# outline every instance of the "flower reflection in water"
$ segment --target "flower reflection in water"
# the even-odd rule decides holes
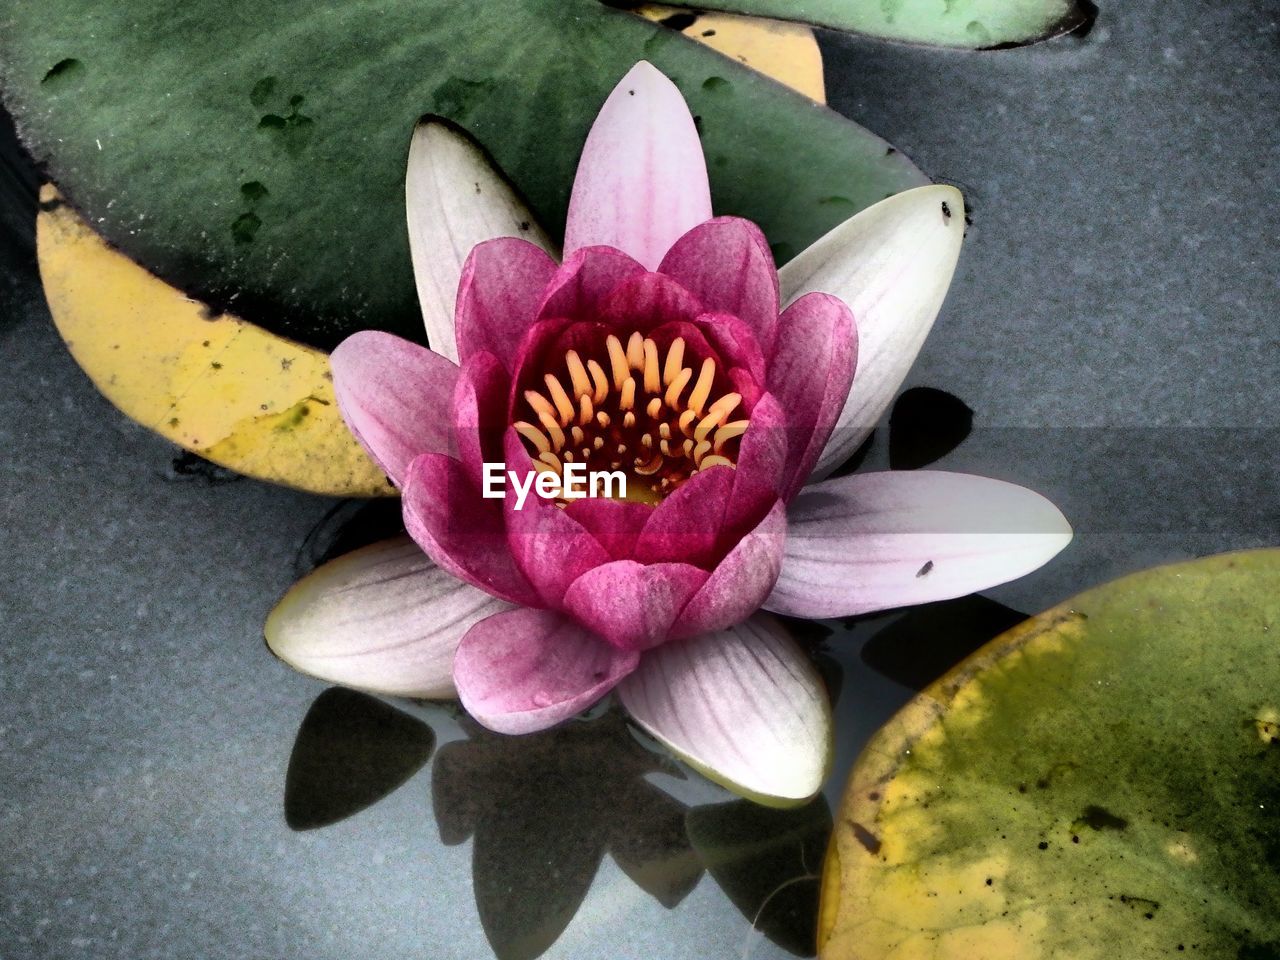
[[[458,719],[465,737],[440,745],[431,766],[433,810],[440,839],[450,847],[472,839],[473,890],[481,926],[498,960],[533,960],[554,945],[584,902],[606,853],[635,885],[669,910],[678,906],[707,872],[746,919],[742,929],[744,951],[760,934],[797,955],[812,955],[820,864],[831,829],[830,810],[822,797],[794,810],[771,810],[743,800],[690,807],[648,780],[656,773],[684,780],[684,769],[664,752],[644,746],[617,710],[516,739],[493,734],[464,716]],[[325,827],[366,809],[412,778],[429,760],[436,738],[429,724],[370,695],[333,687],[316,698],[299,729],[285,780],[285,819],[294,830]],[[441,729],[453,723],[442,715]]]

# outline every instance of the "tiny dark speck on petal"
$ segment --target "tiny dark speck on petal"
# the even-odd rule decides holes
[[[1041,841],[1038,845],[1038,849],[1042,851],[1047,850],[1049,845],[1047,841]]]
[[[949,221],[952,217],[952,213],[948,203],[946,201],[942,201],[941,206],[942,212],[945,220]]]
[[[628,95],[632,96],[636,95],[634,90],[628,90]]]
[[[926,576],[931,572],[934,566],[934,562],[930,559],[920,568],[916,575],[917,578]]]

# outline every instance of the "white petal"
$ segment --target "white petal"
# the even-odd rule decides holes
[[[454,309],[462,267],[471,249],[481,242],[503,236],[522,237],[555,254],[553,246],[518,195],[484,151],[462,131],[440,118],[430,118],[417,125],[411,142],[406,179],[406,203],[410,246],[420,304],[431,348],[457,363],[458,355],[454,334]]]
[[[955,269],[965,229],[965,209],[961,193],[951,186],[933,185],[905,191],[864,210],[825,235],[782,268],[779,274],[784,304],[811,292],[825,292],[840,298],[852,309],[857,329],[858,364],[850,395],[813,473],[816,479],[827,475],[855,452],[891,403],[919,351],[941,307]]]
[[[811,618],[847,616],[962,596],[1024,576],[1050,560],[1070,542],[1073,532],[1060,511],[1048,500],[1032,491],[1004,481],[962,474],[923,470],[882,472],[841,477],[806,487],[790,506],[782,570],[765,607],[776,612]]]
[[[300,671],[334,683],[385,694],[423,698],[448,698],[454,696],[452,673],[454,654],[462,637],[474,623],[512,606],[458,580],[435,565],[409,538],[403,536],[358,550],[325,564],[294,585],[269,615],[264,632],[269,646],[282,660]]]
[[[618,685],[618,696],[635,721],[709,778],[759,802],[782,807],[800,803],[817,793],[828,771],[831,753],[831,717],[829,700],[821,679],[801,648],[772,617],[759,615],[735,628],[667,644],[645,653],[636,671]]]

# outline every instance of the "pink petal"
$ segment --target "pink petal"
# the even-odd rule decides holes
[[[538,314],[539,319],[558,318],[589,321],[598,320],[604,299],[624,280],[645,273],[645,268],[628,254],[614,248],[597,246],[580,249],[569,255],[548,283]]]
[[[452,415],[459,458],[475,486],[483,487],[483,463],[488,462],[501,462],[503,458],[503,438],[507,429],[507,411],[510,382],[507,371],[495,356],[484,351],[471,355],[463,364],[453,399]]]
[[[458,288],[455,315],[455,328],[460,360],[464,364],[470,356],[478,352],[492,353],[510,371],[522,339],[534,322],[548,285],[557,270],[557,265],[543,249],[523,239],[504,237],[482,243],[472,250],[464,266]]]
[[[564,597],[564,609],[580,622],[621,650],[642,650],[663,642],[683,607],[709,577],[707,572],[691,565],[680,563],[641,564],[630,560],[621,560],[596,567],[579,577],[569,588]]]
[[[501,733],[518,734],[540,731],[572,716],[596,702],[637,665],[638,653],[616,650],[559,613],[524,609],[496,614],[474,625],[463,638],[454,661],[454,678],[460,700],[468,713],[484,726]]]
[[[807,480],[823,449],[849,394],[857,358],[856,335],[853,318],[847,306],[834,297],[819,292],[800,297],[780,317],[775,351],[769,363],[767,387],[777,398],[786,416],[788,428],[789,461],[781,492],[783,499],[789,501]]]
[[[676,279],[699,299],[709,311],[734,315],[742,320],[765,349],[772,345],[779,312],[779,282],[771,251],[763,234],[755,224],[741,218],[719,217],[698,225],[678,239],[663,259],[658,271]]]
[[[807,487],[789,508],[787,542],[780,577],[765,607],[781,613],[812,618],[843,616],[958,597],[1020,577],[1043,565],[1070,542],[1072,530],[1055,506],[1037,493],[1000,480],[937,471],[900,471],[840,477]]]
[[[773,618],[758,616],[734,628],[664,645],[643,655],[639,668],[618,686],[618,696],[635,721],[705,775],[739,793],[775,805],[800,803],[817,793],[825,778],[831,756],[831,719],[829,702],[821,681],[804,652]]]
[[[662,324],[694,320],[704,310],[698,300],[675,280],[658,273],[645,273],[628,278],[619,284],[603,301],[598,319],[620,331],[636,330],[645,333]]]
[[[347,338],[334,350],[330,358],[337,402],[344,421],[365,449],[396,484],[402,487],[409,463],[422,452],[447,453],[452,451],[452,431],[447,414],[459,372],[457,366],[439,354],[390,334],[377,331],[361,331]]]
[[[741,439],[733,489],[725,511],[731,526],[740,528],[739,533],[744,533],[760,519],[780,495],[783,477],[787,468],[789,439],[787,425],[780,405],[773,395],[766,393],[757,401],[752,410],[749,427]]]
[[[734,468],[721,465],[699,472],[682,484],[654,508],[635,546],[634,559],[644,563],[653,563],[678,560],[709,567],[719,558],[716,552],[735,476]]]
[[[569,204],[564,247],[566,255],[585,246],[606,245],[624,250],[650,269],[656,269],[671,246],[682,234],[711,217],[711,200],[704,157],[695,124],[682,97],[673,83],[647,62],[640,62],[624,77],[606,101],[587,138]]]
[[[609,554],[611,559],[632,559],[636,543],[654,508],[648,504],[597,497],[571,501],[566,507],[564,512],[582,525]]]
[[[718,313],[702,313],[696,321],[698,327],[729,368],[743,368],[757,382],[764,383],[766,379],[766,364],[763,349],[753,329],[745,322],[730,314]]]
[[[716,567],[706,582],[683,609],[672,634],[676,639],[724,629],[744,621],[762,605],[771,592],[780,572],[786,536],[786,510],[779,500],[757,527],[739,541]]]
[[[439,568],[406,535],[352,552],[325,564],[294,585],[271,613],[264,628],[268,644],[279,657],[297,670],[330,682],[391,695],[424,698],[447,698],[455,695],[452,677],[454,653],[463,635],[475,622],[509,608],[507,604],[461,581]]]
[[[455,576],[493,595],[517,604],[541,606],[538,596],[518,568],[508,546],[503,521],[501,500],[483,498],[460,462],[444,455],[426,454],[414,460],[410,467],[402,499],[404,518],[408,533],[435,562]]]
[[[531,487],[525,501],[518,510],[516,495],[509,480],[503,505],[508,545],[520,568],[544,601],[541,605],[558,607],[571,583],[587,571],[610,561],[608,553],[585,528],[552,500],[544,500]],[[534,472],[530,459],[515,431],[511,429],[505,438],[506,468],[516,473],[523,485],[527,476]]]

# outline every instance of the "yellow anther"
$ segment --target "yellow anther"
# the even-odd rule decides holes
[[[702,364],[698,379],[687,401],[687,406],[701,416],[712,388],[715,371],[715,362],[710,358],[706,358]]]
[[[543,395],[532,390],[526,390],[524,396],[526,401],[538,416],[545,414],[553,418],[558,414],[553,406]]]
[[[714,448],[718,452],[728,441],[740,436],[744,433],[749,425],[749,421],[745,419],[731,422],[719,427],[715,432],[713,439]]]
[[[643,343],[644,359],[644,388],[647,393],[656,394],[660,392],[661,386],[660,368],[656,343],[651,339],[645,339]]]
[[[706,441],[708,436],[722,421],[726,414],[722,411],[718,411],[712,408],[709,412],[707,417],[702,419],[694,430],[694,439],[699,443]]]
[[[584,441],[585,437],[585,433],[581,426],[575,424],[571,429],[570,434],[574,444],[581,445]]]
[[[629,367],[634,370],[642,370],[644,366],[644,353],[643,338],[638,331],[632,333],[629,339],[626,350],[626,355]]]
[[[655,474],[663,466],[664,460],[660,454],[656,454],[646,463],[636,462],[634,469],[637,474],[643,476],[649,476]]]
[[[594,392],[592,396],[592,402],[596,405],[602,404],[609,394],[609,384],[603,369],[597,361],[593,359],[588,361],[588,368],[594,387]]]
[[[708,415],[713,415],[720,412],[722,419],[727,419],[728,415],[738,406],[742,399],[740,393],[732,392],[723,396],[714,402],[708,409]]]
[[[685,342],[682,337],[678,337],[671,344],[666,358],[663,373],[663,383],[669,385],[678,377],[683,366],[683,359],[685,347]]]
[[[692,369],[683,367],[669,383],[664,399],[667,406],[675,409],[679,403],[679,396],[692,377]]]
[[[681,431],[687,436],[691,436],[693,421],[697,418],[698,413],[691,409],[684,410],[678,419],[678,425]]]
[[[692,457],[697,464],[701,465],[703,457],[711,451],[712,445],[710,441],[704,440],[697,443],[692,453]]]
[[[551,448],[550,442],[545,434],[535,426],[525,421],[519,421],[512,425],[518,434],[533,444],[539,453],[548,452]]]
[[[566,355],[566,363],[574,391],[575,396],[580,397],[592,393],[592,384],[586,368],[576,350],[569,350]]]
[[[713,466],[724,465],[732,467],[733,463],[728,458],[718,454],[712,454],[703,458],[700,463],[700,469],[705,470],[709,469]]]
[[[629,429],[635,426],[636,421],[636,417],[633,411],[627,410],[623,416],[623,425],[624,429]]]
[[[605,411],[598,411],[596,414],[596,421],[602,429],[607,427],[611,424],[611,419]]]
[[[628,376],[621,386],[621,393],[619,403],[619,408],[623,411],[633,409],[635,401],[636,386],[634,378]]]
[[[646,408],[647,413],[651,419],[657,419],[662,411],[662,400],[658,397],[653,397],[649,402]]]
[[[542,462],[554,468],[559,469],[562,465],[560,458],[554,453],[550,452],[545,452],[540,454],[538,459]]]
[[[574,405],[558,379],[550,374],[545,374],[544,380],[551,398],[554,403],[560,418],[560,422],[562,426],[568,425],[575,415]]]
[[[594,413],[592,398],[586,395],[579,396],[579,405],[578,424],[585,426],[593,419]]]
[[[611,334],[606,338],[606,346],[609,357],[614,388],[621,389],[623,383],[629,375],[629,368],[626,354],[618,337]]]
[[[564,446],[567,439],[560,425],[556,420],[553,412],[539,412],[539,421],[550,437],[554,450],[559,452]]]

